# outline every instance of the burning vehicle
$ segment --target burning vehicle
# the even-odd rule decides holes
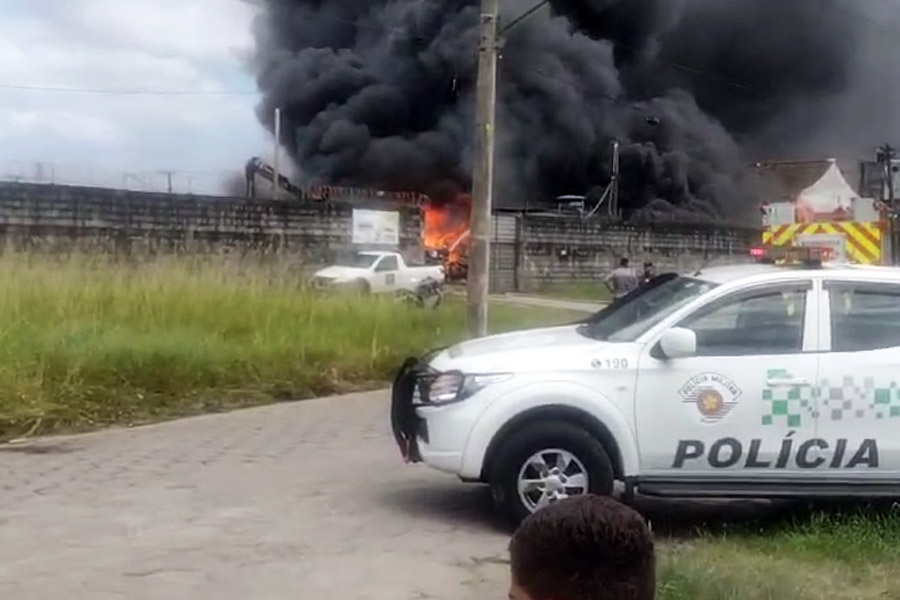
[[[467,273],[469,242],[469,224],[472,197],[465,193],[454,193],[438,198],[432,198],[426,195],[412,192],[381,192],[373,189],[324,186],[301,187],[280,173],[277,177],[279,188],[289,195],[306,200],[327,201],[339,191],[345,196],[348,191],[358,196],[370,199],[377,198],[402,201],[416,206],[421,210],[423,219],[422,245],[425,251],[427,265],[442,265],[445,281],[464,281]],[[245,171],[247,197],[257,197],[256,180],[257,176],[271,182],[275,182],[276,174],[274,168],[255,156],[247,163]]]
[[[470,232],[469,227],[469,220],[471,212],[471,196],[467,194],[455,194],[451,199],[440,201],[431,200],[423,208],[424,218],[423,243],[429,262],[444,265],[447,281],[461,281],[466,279],[467,270]]]

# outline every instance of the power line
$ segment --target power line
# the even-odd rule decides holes
[[[549,4],[549,0],[542,0],[501,28],[498,32],[498,36],[500,37],[520,23],[527,19],[545,6]]]
[[[85,88],[5,84],[0,84],[0,90],[32,91],[36,92],[115,95],[153,95],[176,96],[220,96],[253,95],[257,94],[257,90],[190,90],[168,89],[127,89],[105,88]]]
[[[105,88],[79,88],[71,87],[0,84],[0,90],[5,90],[49,93],[124,96],[146,95],[151,96],[251,96],[260,94],[258,90],[190,90],[168,89],[127,89]],[[670,61],[659,61],[660,64],[699,77],[705,78],[742,91],[760,94],[762,90],[755,89],[743,84],[678,63]],[[527,73],[534,73],[570,86],[580,87],[583,85],[576,81],[562,79],[535,68],[523,69]],[[609,95],[612,100],[618,99]]]
[[[223,96],[258,95],[259,91],[249,90],[225,90],[211,91],[147,89],[80,88],[0,84],[0,90],[7,89],[11,90],[37,92],[106,95],[147,95],[170,96]],[[525,71],[574,88],[583,88],[585,83],[572,79],[568,79],[553,75],[537,68],[525,69]],[[606,94],[594,95],[594,98],[615,101],[621,100],[620,97]],[[630,106],[634,110],[643,110],[635,106]]]
[[[142,95],[169,96],[251,96],[260,94],[258,90],[190,90],[168,89],[127,89],[105,88],[84,88],[6,84],[0,84],[0,90],[7,90],[33,92],[62,93],[100,95],[117,95],[121,96]],[[700,71],[685,65],[669,61],[659,61],[663,64],[684,72],[710,79],[735,88],[750,92],[761,92],[748,86]],[[574,87],[583,87],[583,84],[577,81],[564,79],[551,75],[537,68],[524,69],[524,72],[537,74],[549,79]],[[613,96],[600,96],[613,100],[619,99]]]

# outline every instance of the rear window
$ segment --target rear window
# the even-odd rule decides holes
[[[830,298],[831,346],[833,352],[847,352],[873,350],[900,346],[900,286],[893,284],[880,284],[849,282],[826,282],[826,288]]]

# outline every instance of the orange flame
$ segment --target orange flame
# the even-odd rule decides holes
[[[424,208],[424,219],[423,246],[428,250],[447,251],[447,263],[460,263],[464,260],[467,249],[463,236],[468,232],[471,207],[471,196],[467,194],[459,194],[453,200],[442,203],[429,203]]]

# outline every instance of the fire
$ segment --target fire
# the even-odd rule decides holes
[[[469,215],[471,207],[471,197],[467,194],[460,194],[454,201],[442,203],[433,202],[425,207],[423,241],[424,248],[436,250],[448,249],[464,233],[468,230]]]
[[[426,250],[433,250],[446,254],[445,262],[450,269],[457,269],[464,268],[468,248],[467,244],[471,206],[471,196],[467,194],[458,194],[451,200],[440,202],[431,202],[424,209],[424,220],[423,245]]]

